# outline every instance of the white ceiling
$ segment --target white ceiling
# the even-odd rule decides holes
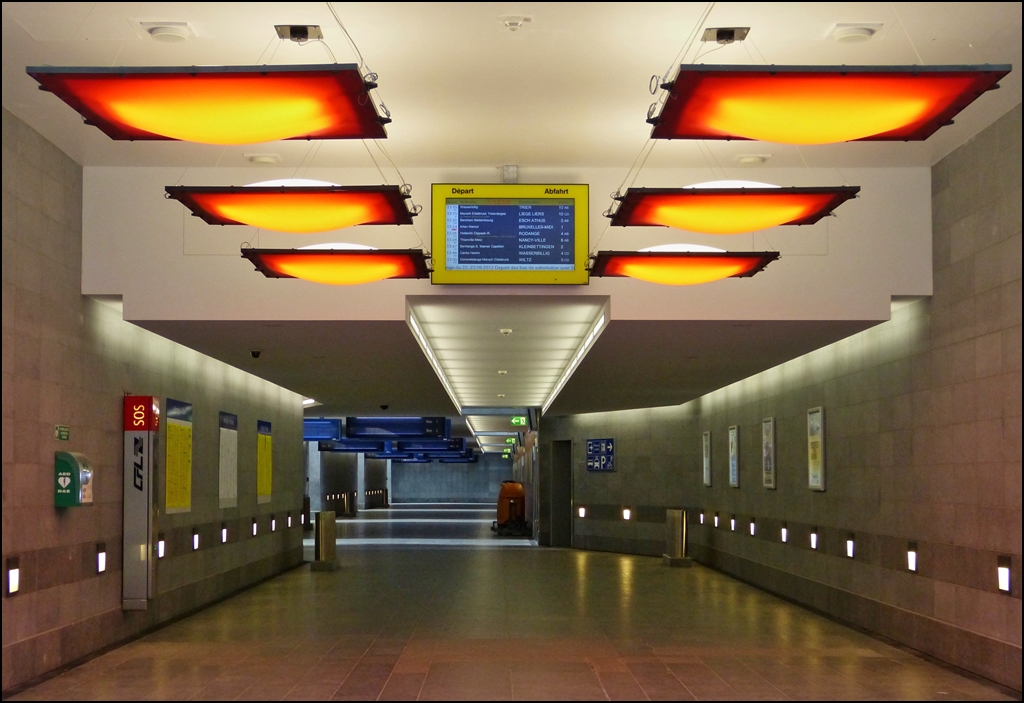
[[[533,167],[609,166],[627,168],[648,137],[649,78],[670,69],[708,3],[337,3],[335,7],[370,68],[379,74],[379,95],[393,115],[387,145],[399,166],[495,167],[517,163],[525,179]],[[275,38],[274,24],[320,24],[326,45],[340,63],[358,61],[325,3],[9,3],[3,3],[3,104],[83,165],[244,166],[243,153],[270,151],[297,165],[311,148],[304,142],[273,143],[262,147],[225,147],[186,144],[112,142],[51,95],[43,94],[23,71],[26,65],[108,66],[329,63],[332,55],[317,41],[302,46]],[[985,106],[973,106],[927,142],[914,144],[844,144],[808,149],[742,142],[709,144],[714,160],[729,168],[741,153],[770,153],[773,165],[931,165],[1021,100],[1021,3],[803,3],[714,3],[704,26],[750,26],[747,41],[722,47],[695,42],[684,61],[733,64],[1015,64],[999,92],[984,97]],[[652,167],[704,166],[708,159],[693,142],[659,142],[647,164]],[[328,142],[317,152],[317,164],[372,165],[360,142]],[[146,21],[186,21],[197,36],[179,45],[153,41],[139,26]],[[835,23],[881,23],[881,31],[868,43],[845,45],[827,38]],[[514,34],[498,18],[507,15],[529,16],[532,20]]]
[[[581,167],[619,169],[624,177],[648,137],[649,78],[670,71],[694,28],[751,26],[748,41],[722,47],[694,42],[682,61],[733,64],[1014,64],[1001,89],[987,94],[926,142],[842,144],[805,148],[750,142],[658,142],[646,162],[646,168],[716,168],[723,176],[757,180],[757,166],[739,166],[738,155],[770,155],[769,168],[930,166],[1021,102],[1021,4],[1013,3],[338,3],[333,5],[380,83],[378,95],[392,114],[386,146],[400,168],[438,168],[440,180],[477,180],[482,170],[516,163],[522,183],[541,171],[548,182]],[[3,105],[84,166],[254,169],[252,181],[263,180],[244,154],[275,153],[287,168],[373,167],[362,142],[285,142],[234,148],[169,142],[113,142],[24,74],[26,65],[110,66],[322,63],[358,61],[325,3],[3,3]],[[149,320],[140,325],[323,402],[314,413],[453,414],[454,408],[405,324],[392,322],[244,322]],[[864,328],[866,321],[743,323],[633,320],[612,322],[551,407],[556,414],[680,403]],[[501,405],[536,406],[562,359],[547,359],[543,346],[572,355],[570,339],[553,340],[545,326],[565,316],[581,330],[587,314],[561,303],[530,310],[525,322],[495,300],[462,295],[458,305],[422,301],[442,357],[471,404]],[[139,24],[152,21],[187,22],[195,36],[179,45],[154,42]],[[868,43],[844,46],[827,37],[836,23],[881,23],[879,33]],[[326,42],[300,45],[276,39],[274,24],[321,24]],[[498,18],[512,14],[532,19],[514,34]],[[508,355],[503,348],[524,343],[531,334],[535,345]],[[247,356],[250,345],[267,350],[258,363]],[[499,327],[518,329],[510,339],[500,338]],[[510,377],[522,381],[511,396]]]
[[[608,298],[595,296],[410,296],[407,300],[409,315],[416,320],[437,362],[437,370],[448,382],[460,408],[494,406],[532,408],[544,406],[600,318],[607,318]]]

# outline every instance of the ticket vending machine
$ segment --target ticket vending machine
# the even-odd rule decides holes
[[[123,525],[123,559],[122,610],[146,610],[155,590],[154,572],[156,559],[153,526],[154,510],[153,467],[160,413],[159,398],[150,396],[124,396]]]
[[[62,508],[76,507],[93,504],[93,470],[87,457],[81,453],[58,451],[55,455],[55,507]]]

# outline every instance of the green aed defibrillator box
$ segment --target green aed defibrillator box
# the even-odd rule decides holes
[[[61,508],[74,507],[93,504],[93,470],[87,457],[81,453],[73,452],[57,451],[55,455],[55,507]]]

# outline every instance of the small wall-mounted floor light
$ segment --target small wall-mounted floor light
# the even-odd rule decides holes
[[[166,553],[166,543],[165,538],[163,533],[158,533],[158,537],[157,541],[156,550],[157,558],[160,559],[164,558]]]
[[[907,559],[907,570],[913,572],[918,572],[918,565],[917,561],[918,553],[918,546],[916,542],[908,542]]]
[[[106,564],[107,556],[105,543],[101,542],[97,544],[96,568],[97,573],[104,573],[106,570]]]
[[[754,519],[751,519],[750,523],[749,524],[749,532],[751,536],[755,536],[756,532],[756,524]]]
[[[851,559],[854,558],[854,547],[855,549],[854,535],[850,532],[846,541],[846,556]]]
[[[5,566],[6,574],[6,595],[11,596],[17,593],[20,589],[20,563],[18,557],[7,558]]]
[[[292,525],[292,516],[291,512],[288,512],[287,515],[286,527],[291,529]]]
[[[585,518],[586,516],[586,508],[583,506],[579,506],[577,511],[578,513],[578,517],[581,518]]]
[[[735,515],[730,518],[730,528],[731,532],[736,530],[736,519]]]
[[[818,547],[818,535],[815,527],[810,534],[810,545],[812,550],[816,550]]]
[[[256,536],[257,535],[258,527],[257,518],[254,517],[252,520],[252,536]]]
[[[1007,556],[999,556],[997,562],[998,588],[1001,592],[1011,593],[1011,559]]]
[[[199,549],[200,545],[200,538],[198,530],[195,528],[193,528],[192,533],[192,550],[195,551]]]
[[[222,544],[228,542],[228,528],[226,523],[222,523],[221,530],[221,540]]]
[[[275,532],[276,530],[276,518],[273,514],[271,517],[271,532]]]
[[[716,512],[714,515],[713,520],[713,524],[715,528],[719,528],[719,514]]]
[[[631,510],[628,508],[623,508],[622,513],[623,520],[627,520],[627,521],[631,519]]]
[[[783,523],[780,532],[780,538],[781,542],[786,543],[788,542],[788,528],[787,523]]]
[[[303,526],[305,523],[305,514],[304,512],[300,514],[300,522]]]
[[[703,511],[699,513],[699,524],[703,525],[705,522],[705,515]]]

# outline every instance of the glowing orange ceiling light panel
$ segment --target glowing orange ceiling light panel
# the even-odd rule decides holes
[[[627,252],[606,251],[596,253],[589,275],[596,277],[629,277],[653,283],[668,285],[692,285],[712,282],[730,277],[750,277],[761,271],[771,262],[779,258],[779,252],[722,253],[690,252]]]
[[[410,197],[402,193],[398,186],[274,186],[214,187],[171,186],[164,188],[169,197],[179,201],[207,223],[214,225],[245,225],[283,232],[312,233],[359,225],[396,225],[411,224],[413,215],[404,202]]]
[[[648,119],[653,126],[652,139],[742,139],[794,144],[820,144],[859,140],[878,141],[917,141],[926,139],[986,91],[996,87],[999,80],[1010,72],[1011,65],[957,66],[719,66],[684,65],[673,83],[661,86],[670,92],[661,113]]]
[[[376,85],[365,81],[354,64],[243,67],[127,67],[110,68],[28,67],[26,71],[46,89],[56,95],[114,140],[174,140],[227,145],[249,144],[284,139],[350,139],[387,138],[383,125],[391,120],[378,115],[368,91]]]
[[[754,231],[782,225],[806,225],[816,223],[844,202],[856,196],[860,189],[854,185],[837,187],[781,188],[631,188],[618,198],[620,205],[611,216],[612,226],[665,226],[709,234],[734,234]]]
[[[268,278],[296,278],[317,283],[332,285],[355,285],[393,278],[427,278],[429,274],[424,253],[420,250],[307,250],[285,249],[242,249],[242,256],[247,259]]]

